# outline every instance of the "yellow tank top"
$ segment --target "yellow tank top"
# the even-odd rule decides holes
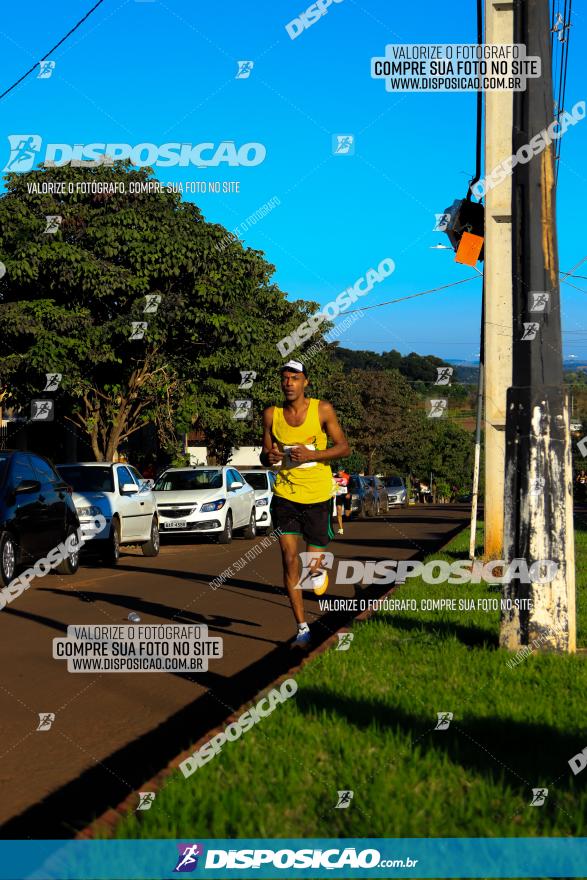
[[[319,400],[311,397],[305,420],[301,426],[291,427],[284,418],[283,408],[274,406],[272,433],[280,450],[285,453],[275,483],[274,494],[297,503],[308,504],[326,501],[332,496],[332,472],[329,464],[322,462],[306,462],[296,465],[289,459],[287,446],[304,445],[317,450],[324,450],[327,446],[327,436],[320,423],[319,412]]]

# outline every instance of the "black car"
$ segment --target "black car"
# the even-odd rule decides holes
[[[5,586],[11,582],[20,568],[31,567],[72,534],[77,533],[79,522],[69,487],[48,460],[34,453],[15,451],[0,451],[0,582]],[[79,553],[77,547],[54,569],[61,574],[74,574],[79,564]]]
[[[348,489],[351,499],[351,516],[356,516],[361,519],[371,516],[375,516],[377,508],[375,496],[372,488],[364,476],[353,473],[350,477]]]

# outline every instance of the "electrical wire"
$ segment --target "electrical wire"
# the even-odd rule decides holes
[[[478,89],[476,99],[476,166],[475,175],[470,182],[466,197],[469,202],[471,199],[473,186],[480,180],[481,174],[482,150],[482,124],[483,92]],[[477,42],[480,46],[483,42],[483,0],[477,0]]]
[[[15,82],[8,88],[0,94],[0,100],[8,94],[33,72],[36,70],[40,62],[46,59],[73,34],[104,1],[105,0],[99,0],[68,32],[60,41],[56,44],[37,62],[28,70]]]
[[[570,34],[572,15],[572,0],[569,0],[569,14],[567,35],[565,44],[566,48],[564,59],[564,69],[562,90],[561,103],[561,111],[564,111],[566,94],[567,74]],[[558,182],[558,173],[560,165],[560,157],[562,145],[560,137],[557,142],[558,151],[556,168],[555,181]]]
[[[454,282],[421,292],[396,299],[378,304],[349,311],[346,311],[335,318],[329,318],[329,320],[336,320],[339,318],[344,318],[348,315],[369,310],[404,301],[432,293],[462,284],[472,280],[476,280],[477,276],[469,276],[471,277],[455,282]]]

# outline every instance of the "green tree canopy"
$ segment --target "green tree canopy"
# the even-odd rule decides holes
[[[278,390],[278,367],[282,360],[275,343],[316,309],[316,303],[290,302],[272,280],[274,269],[261,252],[244,247],[236,240],[226,245],[224,227],[206,222],[197,206],[169,190],[131,193],[130,185],[154,181],[151,169],[135,169],[127,162],[116,162],[113,167],[73,168],[68,166],[7,175],[7,191],[0,199],[0,257],[8,270],[0,282],[0,329],[6,346],[0,364],[0,379],[8,405],[23,406],[44,387],[46,372],[62,372],[60,407],[70,421],[86,432],[97,460],[110,459],[121,442],[148,423],[155,422],[163,442],[171,442],[177,429],[204,428],[213,447],[236,445],[251,429],[251,422],[234,420],[230,400],[252,398],[256,415]],[[240,370],[254,370],[258,377],[250,391],[239,391]],[[105,192],[77,191],[77,183],[117,185],[120,191]],[[56,233],[45,232],[47,215],[63,217]],[[72,184],[73,193],[42,192],[57,183]]]

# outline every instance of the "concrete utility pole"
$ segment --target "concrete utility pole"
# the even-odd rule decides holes
[[[485,558],[492,560],[503,559],[506,394],[512,380],[511,342],[512,338],[511,243],[511,179],[507,178],[498,186],[488,191],[485,197],[485,238],[484,249],[485,317],[484,331],[485,349],[485,500],[484,508]],[[511,140],[513,109],[513,99],[511,91],[485,93],[485,174],[489,173],[503,160],[511,155]],[[485,43],[511,44],[513,40],[513,2],[485,0]]]
[[[571,450],[567,396],[563,382],[559,278],[555,212],[554,150],[552,142],[543,152],[514,168],[512,209],[513,227],[513,379],[507,401],[506,458],[505,560],[522,559],[529,565],[539,560],[552,560],[559,568],[544,584],[524,584],[517,578],[503,588],[505,599],[530,599],[531,608],[502,611],[500,644],[512,650],[528,644],[544,651],[574,651],[576,647],[574,547]],[[514,94],[513,154],[553,121],[553,101],[548,0],[522,0],[516,4],[514,16],[514,43],[525,44],[528,55],[541,57],[542,77],[527,80],[526,90]],[[548,294],[546,307],[543,294]]]

